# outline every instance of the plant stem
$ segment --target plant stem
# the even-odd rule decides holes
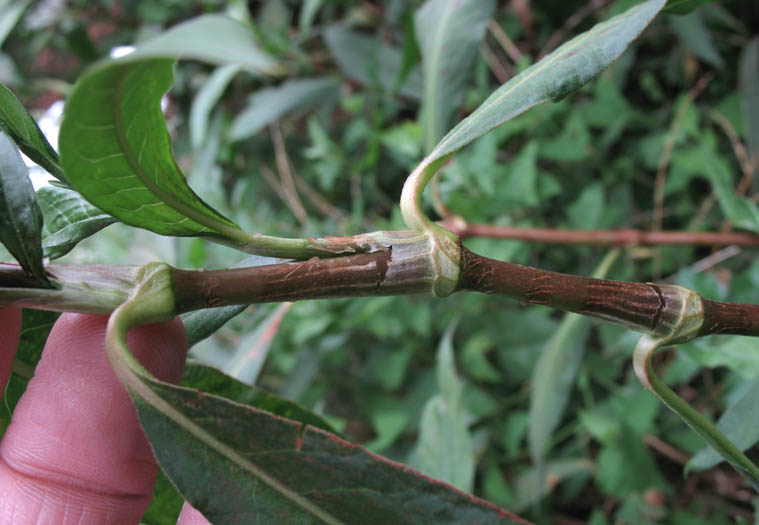
[[[201,308],[242,304],[342,297],[373,296],[426,293],[434,294],[438,275],[432,253],[432,247],[427,237],[409,232],[387,232],[390,237],[387,248],[369,253],[323,259],[315,258],[304,261],[246,268],[204,271],[171,270],[177,305],[177,314]]]
[[[221,306],[329,298],[423,294],[437,295],[434,287],[439,276],[428,237],[410,232],[385,232],[388,247],[368,253],[244,268],[217,270],[186,270],[171,268],[170,274],[176,301],[176,313]],[[490,259],[476,254],[462,247],[460,273],[457,290],[505,295],[527,304],[544,305],[597,318],[649,334],[668,334],[679,315],[678,304],[683,287],[663,284],[620,282],[559,273]],[[0,307],[5,305],[87,313],[110,313],[128,298],[134,286],[139,268],[132,266],[83,265],[50,265],[45,268],[61,287],[55,290],[35,288],[18,264],[0,264]],[[759,336],[759,305],[720,302],[699,298],[703,309],[703,323],[697,335],[728,334]]]
[[[489,259],[462,248],[460,276],[458,290],[478,291],[483,293],[504,295],[518,300],[525,304],[538,304],[586,315],[624,326],[647,334],[668,335],[680,316],[680,297],[683,287],[650,283],[636,283],[597,279],[560,273]],[[703,322],[698,335],[722,334],[759,335],[759,306],[753,305],[720,302],[701,299],[704,311]]]
[[[759,236],[751,233],[737,232],[722,233],[718,232],[658,231],[644,231],[632,229],[597,230],[582,230],[497,226],[482,224],[468,224],[461,221],[450,220],[440,223],[445,227],[463,238],[482,237],[562,244],[579,244],[625,246],[674,245],[722,245],[759,246]]]

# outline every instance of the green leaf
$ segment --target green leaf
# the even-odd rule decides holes
[[[750,152],[754,157],[755,161],[759,158],[759,37],[754,37],[745,47],[742,54],[739,69],[739,80],[747,131],[748,144]]]
[[[132,326],[171,318],[175,307],[169,265],[153,262],[139,269],[134,294],[112,314],[105,337],[107,356],[116,375],[132,396],[141,423],[160,465],[186,500],[214,523],[332,523],[355,522],[357,515],[365,522],[513,522],[516,518],[498,507],[458,491],[447,485],[377,456],[326,431],[210,394],[158,381],[137,362],[127,346],[127,333]]]
[[[159,470],[154,487],[152,497],[149,505],[142,517],[140,523],[146,525],[175,525],[182,508],[184,501],[181,496],[168,478],[163,472]]]
[[[604,445],[599,454],[597,461],[597,482],[603,490],[619,497],[625,497],[635,492],[642,492],[646,490],[663,486],[663,482],[657,470],[656,466],[641,437],[625,424],[613,441]]]
[[[58,155],[49,143],[33,118],[13,93],[4,85],[0,82],[0,130],[9,135],[22,151],[32,160],[61,181],[66,182],[66,179],[60,167]]]
[[[528,441],[533,464],[542,465],[545,454],[548,450],[550,439],[560,421],[569,398],[584,352],[591,322],[589,318],[569,312],[564,317],[558,329],[545,346],[532,375],[533,388],[530,397],[529,428]],[[619,254],[619,250],[612,250],[602,261],[592,276],[598,279],[604,278]]]
[[[716,425],[734,445],[744,452],[759,441],[759,382],[754,380],[747,382],[751,385],[740,398],[723,413]],[[698,452],[686,465],[686,470],[702,470],[710,468],[725,460],[713,448],[707,447]]]
[[[51,286],[42,262],[42,233],[43,221],[42,214],[36,200],[33,188],[28,176],[28,171],[15,144],[5,133],[0,132],[0,241],[16,259],[27,273],[35,277],[42,288]]]
[[[172,59],[152,59],[138,62],[117,62],[92,70],[78,82],[67,103],[65,116],[60,133],[61,163],[72,184],[87,200],[125,223],[145,228],[160,234],[179,236],[205,236],[229,242],[239,241],[242,233],[237,226],[204,203],[188,186],[171,153],[168,134],[159,102],[172,83]]]
[[[504,191],[498,193],[502,195],[506,192],[510,200],[518,205],[533,206],[539,204],[538,185],[538,168],[537,164],[538,156],[538,141],[530,141],[519,153],[514,159],[508,169],[507,182],[506,180]]]
[[[200,89],[192,104],[190,113],[189,122],[191,141],[192,146],[195,150],[200,148],[206,136],[209,125],[209,116],[212,108],[222,95],[227,86],[232,79],[240,70],[241,66],[237,64],[229,64],[217,68]]]
[[[278,331],[284,317],[291,308],[293,303],[286,302],[278,305],[261,321],[254,331],[242,338],[229,362],[225,368],[230,375],[247,384],[255,384],[268,355],[272,342]]]
[[[759,211],[756,205],[749,199],[735,194],[734,190],[733,171],[715,149],[714,143],[707,134],[701,144],[698,151],[701,159],[701,171],[706,174],[714,190],[721,208],[726,217],[737,227],[752,231],[759,232]]]
[[[493,14],[495,3],[491,0],[465,0],[457,2],[446,0],[427,0],[416,12],[414,20],[416,36],[422,55],[424,82],[424,91],[422,103],[422,121],[425,131],[425,150],[430,152],[450,127],[451,122],[463,99],[466,84],[471,72],[489,20]]]
[[[282,69],[279,63],[258,49],[249,31],[229,18],[216,15],[206,15],[177,26],[150,41],[143,43],[133,52],[122,59],[106,61],[88,72],[77,83],[69,99],[60,135],[62,164],[73,185],[92,203],[125,223],[145,228],[161,234],[179,236],[205,236],[240,247],[250,240],[237,226],[207,205],[189,188],[171,153],[168,134],[159,102],[172,83],[173,57],[192,58],[218,63],[233,63],[254,72],[275,73]]]
[[[702,366],[713,368],[724,366],[729,368],[747,379],[755,380],[759,379],[759,362],[755,355],[757,343],[754,339],[738,336],[722,336],[718,337],[701,338],[682,344],[678,348]]]
[[[0,46],[1,46],[24,12],[29,4],[31,0],[0,0]]]
[[[425,406],[422,414],[419,439],[414,465],[427,475],[443,480],[464,491],[471,492],[475,465],[474,450],[468,426],[469,414],[462,402],[462,384],[456,373],[453,352],[453,335],[457,323],[451,323],[445,333],[438,348],[437,359],[437,378],[439,393],[431,398]]]
[[[115,218],[101,211],[82,198],[80,194],[74,190],[56,185],[48,185],[40,188],[36,193],[38,202],[45,220],[42,242],[45,256],[53,259],[61,257],[67,253],[82,240],[96,233],[112,223],[117,222]]]
[[[703,5],[715,1],[713,0],[668,0],[667,3],[662,12],[671,14],[684,15],[689,13]]]
[[[625,50],[628,44],[640,34],[662,7],[663,0],[650,0],[632,8],[624,13],[597,25],[563,45],[539,62],[528,68],[495,91],[480,107],[445,136],[430,155],[434,160],[456,151],[473,140],[539,103],[551,100],[558,100],[582,86],[604,69]]]
[[[399,523],[410,520],[415,523],[450,522],[513,522],[515,518],[497,507],[462,493],[407,468],[374,455],[329,433],[213,396],[152,381],[146,384],[153,394],[172,405],[172,416],[160,412],[139,397],[134,399],[142,424],[160,463],[186,499],[213,523],[252,523],[286,521],[290,523],[351,523],[360,515],[363,522]]]
[[[271,75],[285,73],[285,67],[277,60],[261,50],[251,31],[236,21],[226,16],[209,14],[201,16],[173,27],[160,35],[148,41],[140,43],[134,51],[125,57],[126,61],[134,61],[152,58],[171,58],[194,59],[216,64],[236,64],[253,73]]]
[[[91,203],[125,223],[165,235],[203,237],[251,253],[291,258],[298,258],[355,251],[354,247],[327,239],[287,239],[247,233],[199,198],[188,185],[172,154],[166,125],[159,103],[172,83],[173,57],[195,58],[220,63],[236,62],[253,71],[279,73],[279,65],[257,49],[247,31],[229,18],[208,15],[180,25],[144,44],[126,57],[101,63],[84,75],[75,86],[69,99],[60,133],[61,163],[73,186]],[[228,51],[220,43],[231,44]]]
[[[515,503],[514,508],[516,512],[528,509],[536,504],[553,490],[558,482],[574,476],[591,473],[593,469],[593,465],[588,459],[563,459],[550,462],[541,469],[533,468],[519,475],[514,482],[515,493],[513,499]]]
[[[325,41],[330,52],[337,62],[344,74],[365,85],[378,86],[388,92],[394,91],[396,81],[403,67],[403,57],[401,51],[377,40],[349,30],[339,25],[333,25],[324,32]],[[417,100],[421,98],[422,88],[422,75],[418,69],[414,69],[409,73],[398,91],[404,96]]]
[[[277,87],[261,89],[250,97],[246,106],[234,119],[229,130],[229,137],[233,140],[240,140],[256,133],[269,124],[286,114],[295,110],[322,104],[337,94],[338,82],[330,78],[315,78],[290,80]]]
[[[333,427],[323,418],[300,405],[294,402],[268,393],[263,390],[242,382],[214,368],[196,361],[190,360],[186,365],[181,385],[203,391],[212,392],[216,395],[244,405],[260,409],[279,416],[330,432],[334,432]]]
[[[695,55],[707,63],[715,67],[720,68],[724,66],[724,61],[719,52],[710,34],[699,13],[694,12],[684,16],[669,17],[672,27],[684,45]]]
[[[663,7],[665,0],[649,0],[630,9],[623,13],[597,25],[563,45],[536,64],[528,68],[495,91],[481,106],[449,132],[408,178],[404,187],[401,202],[401,208],[405,222],[410,229],[419,230],[438,229],[421,211],[421,194],[430,179],[451,155],[474,140],[537,104],[550,100],[558,100],[583,85],[605,68],[625,50],[629,43],[635,39]]]

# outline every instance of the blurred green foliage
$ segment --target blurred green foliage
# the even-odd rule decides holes
[[[543,461],[533,463],[529,438],[536,365],[562,326],[562,316],[542,307],[525,308],[501,298],[459,294],[441,301],[416,296],[301,302],[285,312],[271,341],[262,341],[261,323],[270,322],[278,305],[252,306],[193,348],[194,356],[228,372],[257,345],[268,349],[256,386],[312,408],[349,438],[385,456],[411,464],[462,487],[541,523],[751,523],[759,513],[754,495],[735,472],[715,462],[696,435],[638,384],[629,365],[636,333],[594,323],[572,332],[566,348],[584,356],[567,377],[541,377],[541,381],[567,382],[565,398],[555,400],[555,427],[540,445]],[[117,46],[132,44],[180,21],[205,12],[224,12],[248,25],[265,49],[290,63],[287,79],[274,80],[189,62],[179,65],[166,110],[175,156],[198,194],[248,231],[298,237],[403,228],[397,205],[404,179],[426,152],[419,109],[424,83],[413,17],[421,2],[166,1],[36,2],[26,8],[1,48],[0,78],[40,115],[55,98],[63,97],[85,67]],[[759,232],[757,206],[759,63],[759,5],[752,0],[708,4],[685,16],[663,15],[605,74],[557,103],[539,106],[474,143],[451,160],[439,182],[440,198],[450,211],[473,223],[558,228],[651,228],[655,211],[654,192],[661,185],[663,229],[717,231],[729,220],[736,227]],[[754,339],[715,337],[690,343],[662,355],[658,365],[666,381],[757,456],[759,412],[759,370]],[[500,45],[497,32],[489,31],[465,81],[456,120],[476,108],[498,85],[496,65],[513,74],[535,60],[557,30],[566,38],[635,3],[629,0],[603,3],[567,30],[562,24],[585,6],[582,0],[496,3],[493,21],[516,44],[521,60]],[[634,281],[673,280],[712,298],[759,303],[759,268],[751,250],[736,251],[716,265],[696,264],[713,253],[708,247],[627,248],[607,277]],[[162,260],[184,268],[230,267],[242,258],[238,252],[199,240],[165,238],[117,224],[103,230],[65,257],[66,262],[132,263]],[[486,256],[576,274],[590,274],[604,257],[605,249],[472,238],[465,244]],[[744,176],[748,182],[741,196],[734,193]],[[306,214],[294,212],[294,195]],[[707,74],[701,93],[692,90]]]

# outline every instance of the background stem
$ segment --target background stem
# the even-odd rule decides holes
[[[450,219],[442,222],[441,225],[457,234],[460,238],[483,237],[560,244],[578,244],[624,246],[681,245],[704,245],[708,246],[721,245],[759,246],[759,235],[745,232],[708,232],[686,231],[644,231],[633,229],[589,230],[558,229],[544,228],[495,226],[482,224],[469,224],[459,220]]]

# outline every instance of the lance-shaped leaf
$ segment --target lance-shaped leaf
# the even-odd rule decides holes
[[[61,181],[66,182],[66,179],[60,167],[57,153],[49,143],[33,118],[13,93],[4,85],[0,82],[0,130],[6,133],[28,157]]]
[[[260,90],[250,97],[246,106],[235,118],[230,126],[229,137],[233,140],[240,140],[254,134],[283,115],[295,110],[321,104],[336,95],[339,84],[333,78],[315,78],[313,79],[297,79],[286,82],[279,86]]]
[[[325,419],[294,402],[268,393],[263,390],[242,382],[214,368],[196,361],[190,360],[185,368],[182,385],[196,390],[207,391],[235,402],[257,408],[273,414],[317,428],[328,431],[333,431],[332,427]]]
[[[37,192],[37,199],[45,220],[42,242],[45,256],[53,259],[61,257],[70,251],[77,243],[99,231],[105,227],[116,222],[115,218],[95,207],[81,197],[79,193],[71,189],[49,184],[40,188]]]
[[[43,223],[42,214],[36,200],[33,188],[28,176],[28,171],[14,142],[4,133],[0,132],[0,240],[26,271],[37,279],[42,287],[50,287],[42,261],[42,243],[41,239]]]
[[[333,25],[325,30],[324,34],[325,42],[341,70],[348,76],[365,85],[379,86],[386,91],[394,91],[396,82],[403,68],[403,57],[400,50],[380,42],[375,39],[347,29],[339,25]],[[422,88],[422,77],[420,71],[415,68],[406,75],[405,80],[398,90],[403,96],[414,99],[419,99]]]
[[[421,211],[421,193],[433,175],[453,153],[503,123],[541,102],[560,99],[584,84],[605,68],[625,50],[629,43],[635,39],[663,7],[665,0],[649,0],[619,15],[599,24],[568,42],[536,64],[525,70],[495,91],[480,107],[447,134],[409,177],[404,186],[401,201],[401,208],[405,222],[413,230],[437,230],[436,226]]]
[[[748,388],[738,400],[723,413],[716,425],[740,450],[745,451],[759,442],[759,382],[753,380],[753,385]],[[712,447],[703,449],[693,456],[686,466],[686,470],[701,470],[713,467],[724,460]]]
[[[529,427],[528,440],[531,456],[534,464],[542,469],[545,455],[549,448],[550,440],[560,421],[569,398],[584,352],[591,323],[589,318],[573,313],[566,313],[558,329],[543,349],[532,376],[533,387],[530,397]],[[619,254],[619,250],[612,250],[602,261],[592,276],[598,279],[604,278]]]
[[[30,0],[0,0],[0,46],[1,46],[18,21],[30,2]]]
[[[135,294],[112,314],[106,336],[106,353],[116,374],[132,395],[142,425],[161,466],[184,497],[213,523],[492,523],[524,522],[506,511],[418,473],[404,466],[379,457],[328,432],[212,395],[158,381],[136,362],[126,345],[126,333],[132,325],[170,318],[173,314],[174,304],[169,266],[153,263],[141,269]]]
[[[239,238],[241,232],[237,226],[204,203],[188,186],[172,155],[166,126],[159,102],[171,85],[173,78],[171,59],[149,59],[142,61],[113,63],[90,72],[78,83],[67,103],[66,114],[60,133],[61,163],[73,186],[92,203],[128,224],[145,228],[164,235],[184,236],[199,235],[233,240]]]
[[[424,89],[422,103],[422,121],[425,132],[425,151],[430,152],[450,127],[452,119],[458,110],[464,95],[464,91],[488,23],[493,13],[495,5],[492,0],[467,0],[456,2],[445,0],[428,0],[417,11],[414,18],[415,31],[422,55],[424,82]]]
[[[73,186],[88,200],[101,209],[128,224],[145,228],[164,235],[183,236],[203,236],[238,247],[246,246],[251,240],[239,227],[206,204],[190,189],[172,154],[166,125],[160,106],[161,99],[172,84],[174,58],[194,58],[219,63],[237,63],[254,72],[277,73],[282,69],[277,62],[257,48],[249,32],[231,19],[208,15],[178,26],[149,42],[142,44],[132,53],[121,59],[107,61],[96,66],[80,79],[69,98],[60,134],[61,163]]]
[[[428,475],[444,480],[462,490],[472,491],[475,464],[474,449],[468,423],[470,416],[462,401],[462,383],[456,373],[453,350],[453,335],[458,322],[453,322],[448,327],[440,343],[437,354],[437,380],[439,392],[426,403],[421,417],[419,442],[416,454],[415,466]]]
[[[739,69],[740,87],[746,123],[748,143],[751,155],[759,159],[759,37],[753,37],[745,47],[741,56]]]
[[[218,67],[204,84],[193,101],[190,112],[189,126],[190,130],[191,144],[194,149],[199,149],[205,140],[209,126],[209,116],[213,107],[222,95],[231,80],[242,69],[236,63]]]

